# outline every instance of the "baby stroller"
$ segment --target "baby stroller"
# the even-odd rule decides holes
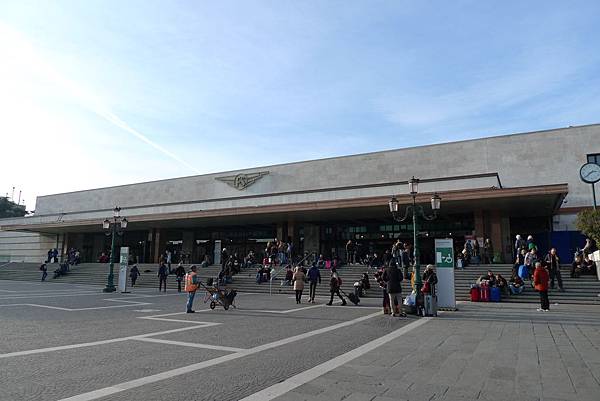
[[[212,286],[212,280],[209,279],[206,286],[200,281],[200,286],[206,290],[206,295],[204,299],[204,303],[210,302],[209,307],[214,310],[217,305],[222,306],[224,310],[228,310],[230,306],[236,307],[235,303],[235,298],[237,294],[237,291],[233,289],[229,290],[225,289],[221,289],[217,286]]]

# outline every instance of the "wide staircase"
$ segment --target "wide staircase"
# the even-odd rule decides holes
[[[549,291],[550,303],[587,304],[600,304],[600,282],[595,275],[585,275],[578,278],[570,278],[570,266],[563,265],[561,269],[561,273],[565,292],[559,292],[557,283],[555,289]],[[512,265],[497,264],[493,265],[471,265],[463,270],[455,269],[455,282],[456,296],[457,300],[465,301],[470,300],[470,288],[480,276],[486,274],[488,269],[493,271],[496,274],[500,274],[508,281],[511,276],[512,269]],[[539,294],[533,289],[527,280],[522,294],[513,296],[502,296],[502,302],[512,302],[539,303]]]
[[[565,292],[550,290],[550,299],[552,303],[589,304],[600,304],[600,283],[595,276],[584,276],[574,279],[569,277],[569,267],[565,266],[562,270]],[[108,265],[97,263],[85,263],[73,267],[67,275],[53,279],[53,272],[59,264],[48,264],[48,276],[47,281],[54,282],[97,285],[102,286],[106,284]],[[228,286],[242,292],[284,294],[294,294],[293,287],[281,285],[286,270],[279,268],[271,283],[256,284],[256,269],[246,269],[233,277],[233,283]],[[489,269],[496,273],[502,274],[507,280],[510,276],[512,265],[472,265],[463,270],[455,270],[456,300],[468,302],[471,285]],[[343,282],[342,289],[347,293],[353,290],[353,283],[359,280],[363,272],[368,272],[372,288],[367,293],[366,297],[381,297],[381,293],[373,276],[373,270],[361,265],[339,267],[338,272]],[[11,263],[0,267],[0,280],[40,281],[39,263]],[[140,276],[135,287],[158,289],[157,264],[139,264]],[[522,295],[503,297],[502,302],[518,302],[535,303],[539,302],[539,295],[526,282],[526,287]],[[198,267],[198,273],[203,283],[208,278],[216,278],[220,270],[219,264],[203,268]],[[329,296],[329,270],[321,269],[322,284],[317,287],[317,296]],[[168,291],[177,290],[177,283],[174,275],[170,275],[167,280]],[[408,294],[408,281],[403,281],[404,294]],[[118,265],[115,265],[115,286],[118,282]],[[304,297],[308,296],[308,285],[305,285]],[[128,276],[128,286],[131,286],[130,280]],[[190,265],[186,265],[186,272]]]

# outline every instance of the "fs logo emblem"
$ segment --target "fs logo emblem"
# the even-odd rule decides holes
[[[223,177],[216,177],[215,179],[226,183],[230,186],[238,190],[243,190],[250,186],[264,176],[269,174],[269,171],[263,171],[259,172],[246,174],[242,173],[235,175]]]

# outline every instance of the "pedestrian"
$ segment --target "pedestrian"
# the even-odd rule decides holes
[[[179,263],[176,269],[175,268],[175,273],[178,286],[178,292],[181,292],[182,288],[182,282],[186,273],[185,274],[185,269],[182,262],[179,262]]]
[[[130,272],[131,283],[132,287],[134,287],[137,280],[138,276],[141,276],[141,274],[138,268],[137,264],[134,264],[131,269]]]
[[[315,296],[317,284],[321,284],[321,278],[320,271],[314,263],[308,271],[307,276],[309,280],[309,303],[315,303]]]
[[[355,263],[355,245],[351,238],[346,244],[345,246],[346,250],[346,264],[351,265]]]
[[[520,234],[517,234],[515,237],[514,252],[517,258],[521,251],[521,249],[526,248],[525,242],[522,238]]]
[[[484,242],[483,248],[483,263],[486,264],[491,264],[493,260],[493,246],[490,238],[486,238]]]
[[[161,262],[158,272],[159,284],[159,293],[161,289],[164,285],[164,292],[166,292],[166,287],[167,281],[168,271],[167,267],[164,262]]]
[[[389,296],[387,292],[387,284],[383,279],[383,271],[379,270],[374,273],[374,277],[376,280],[379,286],[382,290],[382,297],[383,313],[386,315],[390,315],[391,311],[389,301]]]
[[[548,271],[543,267],[541,262],[536,262],[535,267],[536,265],[535,271],[533,276],[533,280],[535,288],[540,294],[540,308],[537,309],[537,311],[549,311],[548,285],[549,277]]]
[[[186,313],[194,313],[196,312],[192,309],[193,305],[193,301],[197,290],[199,286],[199,282],[198,277],[196,272],[198,268],[194,265],[190,266],[190,271],[185,277],[185,290],[188,294],[188,298],[186,306]]]
[[[392,308],[393,314],[394,317],[405,316],[402,310],[402,302],[401,291],[402,293],[401,282],[403,278],[402,270],[398,269],[396,263],[392,261],[387,268],[383,271],[383,279],[386,283],[386,288],[390,301],[389,303]]]
[[[548,268],[550,276],[550,286],[553,290],[555,287],[555,279],[557,280],[560,293],[564,291],[563,283],[560,268],[560,261],[555,248],[552,248],[545,258],[545,263]]]
[[[224,271],[225,269],[225,268],[227,261],[228,263],[229,255],[226,248],[223,248],[221,252],[221,270]]]
[[[172,253],[171,251],[167,249],[166,252],[166,261],[168,269],[169,275],[171,272],[172,257]]]
[[[46,263],[42,263],[40,266],[40,271],[42,271],[41,281],[44,282],[48,274],[47,272],[47,268]]]
[[[305,273],[299,268],[301,267],[296,267],[295,270],[293,277],[294,287],[295,292],[296,296],[296,303],[300,305],[301,301],[302,294],[304,287]]]
[[[336,295],[340,298],[342,302],[342,306],[346,305],[345,299],[341,296],[340,292],[340,288],[342,283],[342,281],[338,274],[336,269],[332,267],[331,271],[330,286],[330,293],[331,295],[329,303],[327,305],[331,306],[333,302],[334,295]]]

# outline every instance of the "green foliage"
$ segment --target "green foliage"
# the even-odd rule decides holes
[[[26,210],[24,205],[19,205],[9,200],[5,197],[0,197],[0,218],[22,217],[27,214]]]
[[[576,222],[576,226],[583,234],[592,239],[598,244],[600,244],[600,209],[595,210],[591,209],[587,209],[578,213]]]

